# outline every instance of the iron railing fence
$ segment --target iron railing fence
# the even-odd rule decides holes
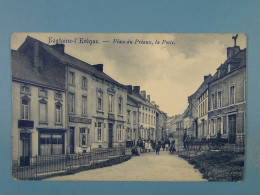
[[[91,152],[79,154],[56,155],[42,156],[35,156],[30,158],[30,162],[28,166],[20,166],[16,160],[12,164],[12,175],[15,179],[28,180],[37,180],[40,176],[53,173],[64,172],[68,170],[72,170],[80,167],[89,165],[98,161],[107,160],[114,157],[118,157],[132,154],[131,153],[131,148],[121,147],[113,147],[115,148],[101,149],[93,149]]]

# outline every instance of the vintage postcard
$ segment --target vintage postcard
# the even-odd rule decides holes
[[[150,33],[143,34],[127,33],[14,33],[11,37],[12,104],[12,177],[18,180],[38,180],[99,181],[243,181],[245,153],[246,117],[246,36],[242,34],[178,34]]]

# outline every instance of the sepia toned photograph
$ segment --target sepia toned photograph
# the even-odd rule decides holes
[[[12,162],[11,171],[14,180],[73,181],[197,181],[236,182],[243,181],[244,172],[246,129],[246,34],[157,33],[13,33],[11,37],[12,103]]]

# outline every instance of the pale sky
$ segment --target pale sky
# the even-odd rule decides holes
[[[141,90],[146,90],[147,94],[151,95],[151,101],[155,101],[159,105],[161,110],[165,112],[170,116],[178,114],[182,114],[188,105],[188,96],[193,94],[203,81],[204,75],[214,74],[219,65],[226,60],[226,48],[234,46],[234,41],[231,37],[237,34],[185,34],[181,33],[175,34],[139,34],[129,33],[121,34],[111,33],[107,34],[97,33],[86,33],[88,34],[78,33],[16,33],[12,35],[11,48],[16,50],[20,46],[28,35],[49,45],[49,40],[59,39],[74,40],[75,38],[84,38],[84,40],[98,40],[99,44],[80,43],[80,39],[75,42],[69,43],[65,43],[65,52],[77,58],[90,64],[104,64],[104,72],[119,82],[126,85],[136,85],[141,87]],[[237,40],[237,44],[243,50],[246,46],[246,36],[240,33]],[[115,38],[126,42],[124,43],[113,43]],[[139,44],[142,41],[150,41],[154,44]],[[163,40],[176,44],[162,44]],[[127,40],[132,40],[132,44],[127,44]],[[156,40],[160,41],[160,44],[155,44]],[[138,40],[135,45],[136,38]]]

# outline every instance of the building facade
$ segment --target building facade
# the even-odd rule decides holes
[[[227,48],[227,60],[222,64],[218,68],[212,80],[209,84],[209,127],[210,137],[215,137],[219,134],[221,134],[221,137],[228,139],[229,143],[244,143],[244,139],[246,126],[245,122],[246,110],[246,49],[240,51],[240,47],[235,45],[236,46]]]
[[[38,155],[50,155],[65,154],[66,150],[67,137],[66,120],[66,95],[65,78],[66,70],[65,66],[49,54],[44,44],[30,37],[27,37],[24,43],[16,50],[12,50],[11,54],[12,74],[12,155],[13,163],[21,165],[29,165],[31,161],[31,157]],[[56,49],[54,46],[52,49]]]

